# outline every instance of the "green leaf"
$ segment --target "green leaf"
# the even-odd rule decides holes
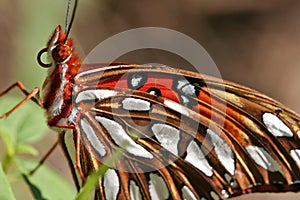
[[[77,193],[74,185],[69,182],[63,177],[44,164],[31,176],[26,175],[25,181],[26,181],[31,191],[34,191],[33,196],[37,197],[41,197],[41,199],[47,199],[51,200],[53,199],[57,200],[74,199]],[[23,174],[26,174],[36,166],[37,166],[38,162],[22,159],[16,159],[17,166]]]
[[[46,120],[44,114],[44,110],[40,108],[36,104],[29,100],[29,101],[22,105],[9,116],[7,118],[0,120],[0,125],[2,129],[9,133],[10,137],[14,144],[31,143],[35,142],[39,140],[44,136],[45,132],[48,128],[47,127]],[[24,98],[21,93],[21,97],[18,98],[10,96],[2,96],[0,103],[0,112],[1,114],[8,111]]]
[[[1,187],[0,192],[0,199],[3,200],[15,200],[15,198],[13,194],[12,190],[10,186],[2,169],[2,165],[0,162],[0,189]]]
[[[15,151],[14,145],[12,141],[11,135],[9,133],[5,128],[0,126],[0,136],[1,136],[6,147],[7,154],[11,156],[14,155]]]
[[[36,200],[46,200],[42,195],[42,194],[38,187],[32,183],[28,175],[24,174],[22,174],[22,176],[25,181],[30,188],[31,191],[33,195]]]
[[[22,144],[18,145],[15,148],[15,150],[17,154],[21,153],[30,154],[34,156],[38,155],[38,153],[37,149],[36,149],[30,145]]]

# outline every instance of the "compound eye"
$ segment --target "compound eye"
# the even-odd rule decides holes
[[[42,55],[46,53],[47,53],[47,48],[42,49],[38,54],[37,59],[37,60],[40,66],[45,67],[43,68],[47,68],[51,67],[51,63],[46,63],[42,61]]]
[[[52,56],[54,61],[58,63],[62,63],[67,61],[70,58],[72,51],[71,47],[66,44],[58,44],[52,51]]]

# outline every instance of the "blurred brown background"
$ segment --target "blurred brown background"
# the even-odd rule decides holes
[[[200,43],[209,53],[218,66],[223,78],[232,81],[245,85],[260,91],[278,100],[299,113],[300,109],[299,99],[300,93],[300,1],[294,0],[255,0],[249,1],[229,0],[225,1],[213,0],[184,0],[180,1],[168,0],[161,1],[131,0],[124,1],[116,0],[81,0],[79,4],[74,26],[71,35],[76,40],[77,48],[82,55],[87,55],[98,43],[115,34],[129,29],[148,26],[170,28],[188,35]],[[35,86],[41,86],[46,71],[39,68],[35,60],[38,51],[45,46],[49,36],[57,24],[64,24],[66,1],[58,0],[29,0],[25,1],[17,0],[1,0],[0,5],[1,16],[0,23],[0,91],[16,80],[22,80],[29,89]],[[159,62],[173,66],[185,68],[186,62],[164,52],[154,51],[145,52],[137,52],[124,57],[126,61],[138,63],[151,62]],[[299,195],[294,194],[289,196],[285,194],[273,195],[260,194],[258,195],[248,195],[235,199],[280,199],[284,198],[299,199]],[[57,155],[51,156],[50,164],[55,166],[64,174],[65,165],[57,162],[57,160],[62,160],[60,151],[57,151]],[[52,133],[46,140],[49,145],[49,140],[53,141],[56,133]],[[49,148],[42,142],[39,147]]]

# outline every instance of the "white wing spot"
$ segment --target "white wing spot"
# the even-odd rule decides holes
[[[190,189],[186,186],[183,186],[182,189],[182,196],[184,200],[197,200],[197,199]]]
[[[177,89],[182,91],[183,92],[187,95],[195,96],[195,86],[189,83],[188,80],[184,79],[183,80],[179,80],[178,82]]]
[[[123,109],[131,111],[149,111],[151,106],[150,102],[149,102],[145,100],[134,98],[126,98],[122,101],[123,107]]]
[[[211,196],[213,200],[220,200],[220,198],[218,194],[216,192],[212,191],[210,192],[210,196]]]
[[[277,162],[264,148],[255,146],[247,146],[246,149],[249,154],[256,163],[258,165],[269,171],[273,172],[277,171],[282,173],[283,174],[282,170],[280,166]]]
[[[132,86],[135,87],[139,86],[140,83],[143,78],[141,75],[137,74],[136,74],[132,76],[131,83]]]
[[[156,95],[156,92],[153,90],[149,92],[149,94],[154,95]]]
[[[176,155],[178,155],[178,144],[180,137],[179,133],[181,132],[177,129],[171,126],[164,124],[154,124],[152,127],[152,129],[153,133],[162,146],[171,152]]]
[[[189,162],[204,173],[205,175],[210,177],[211,176],[213,175],[212,168],[208,162],[200,148],[195,141],[191,141],[187,148],[187,155],[185,159],[185,160]]]
[[[185,105],[187,105],[189,102],[189,100],[186,96],[182,95],[181,94],[182,103]]]
[[[100,122],[105,128],[117,145],[124,147],[128,152],[136,156],[153,159],[153,155],[146,150],[141,146],[133,141],[128,135],[120,124],[114,121],[104,117],[96,116],[96,120]]]
[[[133,200],[142,200],[142,198],[139,187],[136,185],[135,181],[131,180],[130,183],[130,199]]]
[[[185,107],[178,103],[167,99],[165,99],[164,102],[164,104],[175,111],[176,111],[182,114],[182,115],[189,116],[189,112]]]
[[[82,119],[80,122],[81,126],[83,130],[83,134],[85,134],[88,140],[96,151],[100,156],[105,156],[106,152],[104,145],[100,142],[95,133],[93,129],[90,125],[86,119]]]
[[[104,175],[104,179],[103,184],[104,188],[105,196],[106,199],[113,200],[117,199],[117,196],[119,192],[120,186],[120,185],[117,173],[112,169],[108,169]]]
[[[169,191],[167,186],[165,182],[162,177],[156,174],[152,173],[150,174],[149,189],[151,199],[159,200],[168,199],[169,197]]]
[[[223,189],[222,191],[221,189],[221,195],[222,193],[223,197],[227,199],[229,196],[228,192],[227,191]]]
[[[206,136],[212,144],[214,148],[218,158],[228,172],[232,175],[234,174],[235,170],[235,162],[234,155],[231,149],[227,143],[217,134],[211,130],[209,129],[207,129],[207,134]]]
[[[263,121],[267,128],[274,136],[279,137],[292,137],[293,135],[292,131],[290,130],[282,120],[275,115],[271,113],[264,113],[262,116]]]
[[[300,149],[292,149],[291,151],[290,149],[290,154],[293,159],[294,159],[300,169]]]

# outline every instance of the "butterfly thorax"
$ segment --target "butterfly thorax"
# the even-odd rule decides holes
[[[65,35],[61,30],[60,26],[57,26],[52,37],[50,39],[48,43],[47,50],[51,64],[51,67],[49,67],[48,74],[43,86],[43,105],[46,110],[48,121],[49,126],[69,126],[71,122],[67,120],[68,116],[71,112],[72,108],[72,94],[74,79],[76,75],[81,64],[77,55],[72,51],[73,43],[71,39],[65,40]]]

